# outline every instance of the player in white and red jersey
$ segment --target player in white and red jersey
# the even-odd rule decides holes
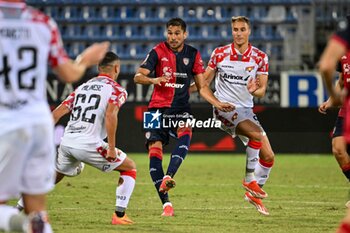
[[[64,50],[57,25],[52,19],[34,8],[28,6],[22,1],[9,1],[0,0],[0,138],[0,230],[21,230],[23,221],[28,221],[26,217],[19,221],[17,210],[4,204],[11,198],[23,195],[25,206],[25,213],[31,215],[29,228],[36,228],[35,232],[52,232],[50,225],[46,220],[46,193],[54,187],[54,155],[53,123],[46,97],[46,90],[47,66],[50,65],[63,81],[70,82],[78,80],[84,73],[87,67],[96,64],[104,55],[109,45],[108,43],[94,45],[85,51],[75,63],[68,58]]]
[[[259,212],[265,215],[269,214],[267,210],[260,199],[267,197],[266,192],[261,188],[267,180],[274,161],[274,154],[271,148],[269,141],[256,116],[252,111],[253,103],[253,97],[263,97],[266,91],[268,76],[268,58],[266,54],[249,43],[250,27],[249,18],[242,16],[237,17],[232,17],[232,27],[233,43],[225,46],[216,48],[212,54],[208,66],[204,75],[207,81],[211,82],[215,78],[215,86],[216,90],[214,94],[220,101],[230,103],[235,106],[235,110],[231,112],[223,112],[214,107],[214,116],[222,122],[222,129],[234,137],[238,135],[247,147],[246,152],[247,158],[245,178],[243,181],[243,186],[247,191],[245,194],[245,199],[255,206]]]
[[[133,222],[124,214],[135,185],[136,173],[136,166],[134,162],[126,156],[124,152],[115,147],[118,120],[117,116],[120,108],[125,102],[127,98],[127,91],[116,82],[120,69],[120,61],[118,56],[112,52],[107,52],[105,56],[98,66],[99,74],[98,76],[81,85],[62,102],[53,112],[53,116],[55,123],[64,115],[70,113],[70,119],[65,129],[64,135],[59,147],[56,163],[56,170],[57,172],[56,183],[60,182],[64,176],[78,176],[86,163],[104,172],[119,171],[120,175],[119,185],[116,190],[116,208],[112,218],[112,224],[132,224]],[[108,143],[103,142],[107,136]]]

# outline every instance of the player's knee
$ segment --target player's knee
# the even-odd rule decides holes
[[[275,155],[272,149],[269,149],[265,151],[264,149],[263,153],[261,150],[259,155],[260,159],[261,159],[265,161],[270,163],[274,161]]]
[[[333,145],[332,148],[332,152],[334,156],[338,158],[339,157],[343,156],[346,152],[340,147],[337,145]]]
[[[262,136],[261,132],[252,132],[249,137],[249,140],[252,141],[261,142],[262,140]]]
[[[179,138],[183,136],[188,135],[191,139],[192,137],[192,128],[190,127],[181,127],[180,129],[179,127],[177,131],[178,137]]]

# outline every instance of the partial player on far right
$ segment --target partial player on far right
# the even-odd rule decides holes
[[[345,140],[343,134],[343,126],[345,114],[345,106],[340,106],[334,105],[332,97],[329,97],[327,101],[323,102],[318,109],[321,114],[326,114],[328,109],[332,107],[340,107],[335,123],[334,128],[332,134],[332,152],[336,159],[342,171],[346,178],[350,181],[350,159],[349,155],[347,151]],[[350,56],[343,56],[340,62],[337,70],[339,73],[339,78],[336,83],[335,88],[337,92],[341,93],[344,87],[344,80],[350,79],[350,72],[345,72],[350,66]],[[348,202],[346,206],[350,206],[350,202]]]
[[[235,106],[235,110],[230,112],[224,112],[214,107],[213,109],[215,118],[222,122],[222,129],[233,137],[239,136],[243,143],[247,146],[246,151],[247,158],[245,176],[243,180],[243,188],[246,190],[244,199],[256,207],[259,212],[264,215],[269,215],[268,211],[262,203],[262,199],[269,195],[261,188],[266,182],[268,178],[274,162],[274,154],[267,136],[252,109],[254,105],[253,97],[260,98],[264,96],[266,91],[268,78],[268,58],[266,54],[249,43],[249,38],[251,31],[250,22],[248,18],[244,16],[232,17],[231,22],[233,39],[233,43],[217,48],[213,51],[207,68],[204,75],[209,84],[215,78],[215,91],[214,95],[221,101],[230,103]]]
[[[340,25],[340,29],[330,38],[325,49],[322,54],[319,64],[319,70],[321,74],[327,89],[329,95],[332,99],[334,105],[339,106],[344,102],[343,105],[345,108],[346,112],[344,120],[344,136],[346,145],[348,150],[350,143],[350,113],[349,109],[350,105],[350,95],[348,83],[349,79],[344,76],[344,84],[345,92],[341,92],[337,91],[337,90],[333,84],[334,74],[338,61],[344,56],[350,56],[350,14],[347,17],[347,22],[345,21]],[[338,228],[337,233],[350,233],[350,209],[348,208],[347,214]],[[350,75],[350,67],[346,66],[344,72]],[[344,93],[346,93],[345,97]]]

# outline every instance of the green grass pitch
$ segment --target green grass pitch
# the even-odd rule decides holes
[[[245,155],[222,155],[218,154],[206,155],[190,153],[175,176],[177,187],[169,192],[175,211],[175,218],[161,218],[162,206],[150,178],[148,171],[148,158],[146,154],[128,154],[137,164],[138,174],[136,186],[127,211],[128,216],[137,223],[131,226],[114,226],[110,225],[111,216],[114,210],[115,202],[115,187],[120,174],[115,172],[106,174],[87,166],[82,174],[78,177],[64,179],[49,196],[49,208],[50,219],[55,233],[81,233],[144,232],[184,233],[227,232],[244,233],[248,232],[271,233],[293,233],[334,232],[345,213],[345,203],[348,199],[349,183],[344,177],[335,160],[332,156],[316,155],[276,155],[275,165],[268,182],[263,189],[270,195],[264,202],[270,212],[270,216],[263,216],[258,213],[253,206],[243,200],[244,191],[241,185],[245,164]],[[169,155],[165,155],[163,163],[164,168],[168,163]]]

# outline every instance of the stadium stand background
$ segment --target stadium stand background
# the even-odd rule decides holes
[[[252,24],[251,43],[269,54],[270,72],[269,88],[266,99],[256,100],[258,115],[270,137],[275,150],[283,152],[330,152],[330,140],[328,135],[334,121],[335,111],[326,117],[317,113],[316,108],[326,97],[320,78],[314,71],[317,62],[329,35],[336,29],[338,22],[350,13],[350,0],[195,0],[191,1],[181,0],[170,1],[162,0],[27,0],[28,4],[38,8],[55,19],[59,25],[66,49],[73,58],[92,42],[106,40],[111,41],[111,49],[121,57],[122,63],[120,82],[130,93],[129,103],[122,112],[121,121],[129,122],[133,120],[132,126],[139,125],[133,130],[129,130],[130,125],[120,127],[118,135],[126,134],[143,142],[142,123],[142,115],[150,93],[150,88],[134,86],[132,78],[139,64],[153,46],[165,38],[165,24],[170,17],[181,17],[187,22],[189,35],[187,42],[199,49],[205,62],[207,62],[213,49],[220,45],[232,42],[230,19],[232,15],[244,15],[250,17]],[[240,143],[229,143],[230,138],[220,132],[197,132],[198,142],[195,137],[192,150],[205,151],[241,151]],[[75,87],[65,86],[56,82],[50,74],[48,95],[53,108]],[[210,107],[196,95],[192,95],[191,100],[194,104],[194,110],[199,116],[210,117]],[[135,145],[121,136],[118,143],[132,151],[144,151],[143,145]],[[93,76],[87,73],[86,78]]]

